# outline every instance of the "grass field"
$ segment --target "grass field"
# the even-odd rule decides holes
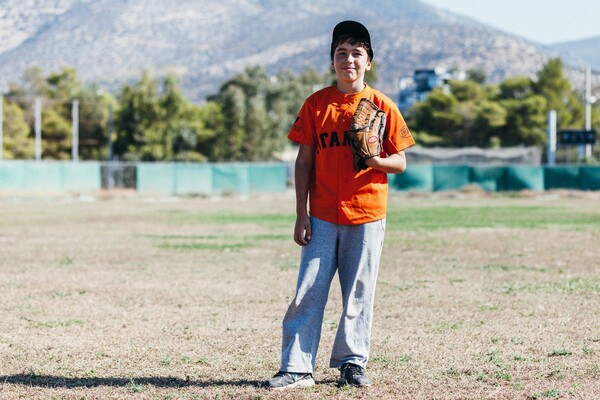
[[[395,194],[390,199],[386,240],[378,283],[369,374],[375,385],[367,390],[336,388],[337,372],[326,367],[340,309],[339,286],[334,282],[325,317],[314,388],[276,395],[260,386],[279,368],[281,320],[294,291],[299,249],[291,240],[294,207],[292,194],[251,198],[169,198],[134,196],[65,197],[60,198],[0,196],[0,399],[531,399],[600,399],[600,198],[598,194],[566,194],[487,196],[466,194],[426,196]]]

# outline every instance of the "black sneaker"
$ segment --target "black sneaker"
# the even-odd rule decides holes
[[[361,387],[367,387],[371,386],[371,382],[365,373],[365,369],[358,365],[350,363],[346,363],[340,368],[341,374],[338,384],[339,386],[350,385]]]
[[[315,382],[312,377],[312,374],[308,373],[290,373],[282,371],[279,371],[273,378],[268,381],[268,388],[272,390],[276,390],[280,391],[289,389],[298,388],[309,387],[315,385]]]

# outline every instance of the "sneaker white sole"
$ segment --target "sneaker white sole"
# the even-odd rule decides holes
[[[289,385],[280,387],[271,387],[268,389],[275,391],[282,391],[290,389],[311,387],[315,385],[315,381],[311,378],[312,379],[303,379]]]

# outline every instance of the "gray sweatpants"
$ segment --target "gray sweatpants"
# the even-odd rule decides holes
[[[361,225],[337,225],[311,217],[312,237],[310,243],[302,248],[296,294],[285,315],[283,322],[282,349],[282,362],[281,371],[305,373],[314,371],[320,338],[324,312],[332,280],[337,269],[342,293],[343,308],[330,359],[330,368],[339,368],[343,363],[350,362],[365,367],[368,361],[375,290],[381,252],[383,246],[385,231],[385,219]]]

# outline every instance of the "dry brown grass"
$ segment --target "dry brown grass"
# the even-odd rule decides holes
[[[375,385],[366,391],[336,388],[337,373],[326,367],[339,309],[338,285],[334,284],[326,312],[315,387],[279,395],[260,387],[279,367],[280,323],[295,286],[298,248],[291,239],[293,195],[251,198],[183,199],[104,195],[92,198],[57,196],[53,198],[4,196],[0,198],[0,399],[375,399],[600,399],[600,222],[599,197],[559,193],[544,196],[494,197],[466,193],[445,196],[393,196],[390,206],[399,222],[405,209],[444,210],[448,207],[531,207],[551,219],[565,210],[587,215],[592,223],[533,226],[440,226],[429,229],[405,227],[389,223],[378,287],[371,359],[368,370]]]

